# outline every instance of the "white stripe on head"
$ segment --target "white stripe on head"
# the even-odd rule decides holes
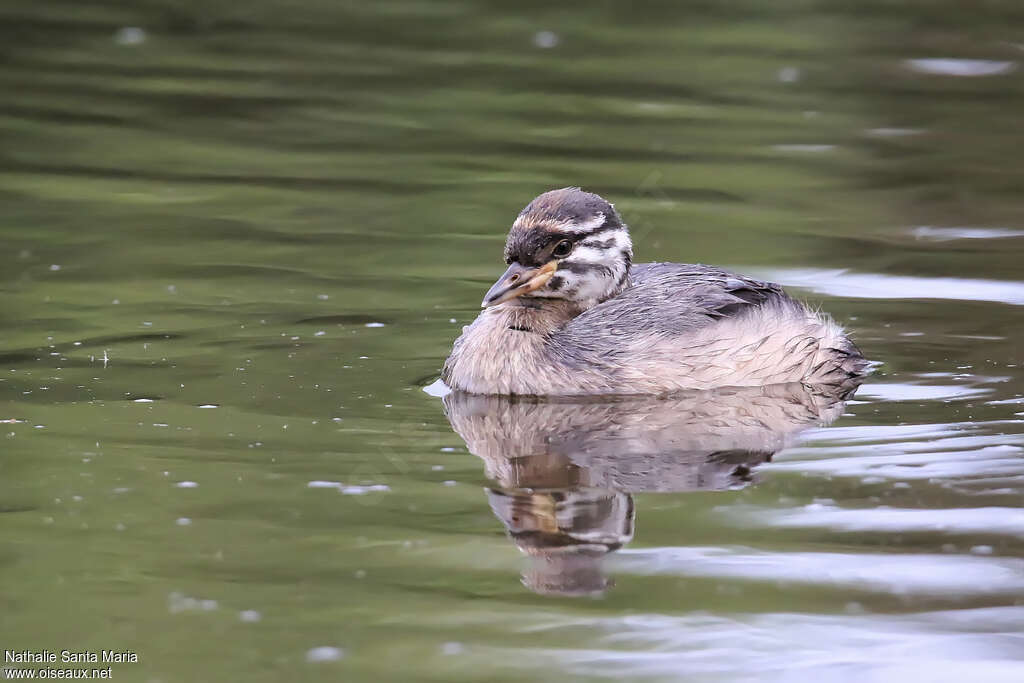
[[[593,247],[578,245],[573,250],[568,260],[579,263],[589,263],[591,264],[602,263],[608,260],[608,254],[606,250]]]
[[[609,258],[616,259],[621,252],[626,251],[632,258],[632,243],[627,230],[623,228],[602,233],[591,238],[586,238],[577,244],[570,258],[574,261],[589,263],[599,263],[609,260]]]
[[[559,227],[566,232],[577,234],[583,234],[588,233],[601,227],[606,222],[606,217],[604,213],[598,213],[592,218],[585,221],[575,221],[564,224]]]

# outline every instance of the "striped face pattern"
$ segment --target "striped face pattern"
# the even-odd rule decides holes
[[[576,188],[565,188],[541,194],[526,206],[516,219],[508,236],[505,249],[505,262],[511,266],[517,264],[525,268],[540,268],[550,263],[558,267],[544,286],[529,292],[524,297],[568,300],[585,310],[616,295],[627,285],[632,256],[632,245],[627,228],[612,205],[599,196]]]

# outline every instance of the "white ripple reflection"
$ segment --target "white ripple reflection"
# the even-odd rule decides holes
[[[1024,449],[1011,445],[994,445],[975,449],[943,451],[925,450],[900,453],[833,458],[827,458],[811,461],[787,461],[765,465],[762,469],[776,471],[794,471],[818,473],[833,476],[864,477],[869,476],[900,480],[905,480],[981,476],[991,476],[1001,474],[1024,474]],[[936,447],[930,443],[920,444],[901,444],[906,447]],[[992,439],[1006,439],[998,436]]]
[[[866,425],[809,430],[799,444],[779,452],[771,462],[757,468],[763,472],[789,472],[828,478],[843,477],[879,484],[886,482],[919,482],[918,486],[933,485],[969,495],[991,495],[1010,496],[1024,494],[1024,434],[1018,433],[1024,420],[1006,419],[977,423],[973,422],[876,426]]]
[[[640,549],[627,549],[620,552],[609,566],[614,572],[641,575],[669,575],[817,585],[904,595],[916,594],[937,595],[953,593],[958,596],[1001,595],[1024,592],[1024,559],[964,555],[800,552],[772,552],[743,548],[697,547],[663,547]],[[744,522],[758,518],[752,514]]]
[[[934,241],[947,241],[969,239],[1003,239],[1024,236],[1024,230],[1018,230],[1006,228],[943,227],[925,226],[919,226],[913,229],[912,234],[918,239]]]
[[[819,504],[811,504],[800,508],[779,510],[756,507],[737,507],[727,511],[727,515],[743,525],[753,524],[787,528],[822,528],[847,532],[937,532],[949,535],[991,535],[1024,538],[1024,508],[994,507],[936,509],[918,509],[896,508],[847,509]]]
[[[1024,677],[1024,607],[999,607],[894,615],[815,615],[778,613],[726,616],[699,614],[672,616],[652,614],[602,618],[587,617],[571,620],[554,620],[538,629],[593,631],[602,647],[587,649],[550,648],[522,650],[495,648],[495,655],[524,667],[555,667],[579,675],[632,680],[727,680],[781,683],[849,683],[885,683],[907,680],[935,683],[961,683],[966,680],[994,683],[1019,683]]]
[[[803,288],[827,295],[861,298],[900,299],[944,299],[999,302],[1016,305],[1024,305],[1024,282],[961,278],[923,277],[851,272],[847,269],[781,269],[770,271],[760,271],[765,278],[787,286]]]
[[[934,423],[899,425],[877,425],[833,426],[812,429],[803,433],[804,441],[824,439],[832,443],[854,443],[877,442],[904,439],[937,439],[955,436],[966,436],[979,429],[979,422],[960,422],[958,423]],[[1013,421],[989,421],[986,425],[1004,424],[1007,422],[1024,425],[1024,421],[1011,420]],[[789,449],[785,453],[793,453],[795,449]]]
[[[972,77],[1002,75],[1012,72],[1016,67],[1015,62],[994,60],[951,58],[924,58],[922,59],[910,59],[905,62],[912,70],[925,74],[964,77]]]
[[[991,389],[958,385],[923,385],[904,383],[872,383],[861,386],[857,394],[858,398],[874,398],[889,401],[915,401],[971,398],[991,392]]]

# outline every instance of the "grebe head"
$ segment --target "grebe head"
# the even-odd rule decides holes
[[[488,291],[482,303],[484,308],[508,302],[521,305],[542,305],[544,300],[557,299],[570,301],[582,311],[614,296],[627,286],[632,256],[632,245],[627,228],[612,204],[595,194],[572,187],[547,192],[538,196],[524,208],[515,221],[508,235],[504,255],[509,268]]]

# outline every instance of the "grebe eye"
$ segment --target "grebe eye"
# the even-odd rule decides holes
[[[558,258],[563,258],[569,255],[573,248],[573,242],[567,239],[559,242],[555,247],[552,252],[553,257]]]

